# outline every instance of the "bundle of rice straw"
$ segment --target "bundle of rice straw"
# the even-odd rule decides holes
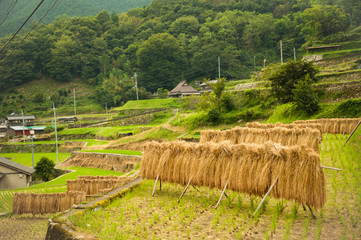
[[[315,123],[309,124],[305,123],[303,124],[299,123],[299,124],[294,123],[290,124],[283,124],[278,122],[274,124],[270,123],[263,124],[258,122],[248,122],[247,124],[246,122],[246,127],[251,128],[260,128],[265,129],[277,127],[287,128],[291,129],[296,128],[314,128],[320,130],[322,133],[322,125],[319,123]]]
[[[205,186],[222,189],[228,181],[228,189],[262,197],[268,190],[273,182],[279,178],[271,193],[272,197],[294,200],[301,204],[308,204],[317,208],[322,207],[326,201],[325,188],[325,181],[319,155],[309,148],[297,145],[289,147],[279,146],[277,150],[271,141],[264,144],[233,144],[225,142],[218,144],[212,142],[199,144],[177,141],[173,142],[161,143],[151,142],[146,144],[142,159],[140,172],[142,177],[148,179],[156,179],[158,175],[161,180],[186,185],[192,177],[191,185]],[[154,148],[161,153],[154,154]]]
[[[27,213],[38,214],[53,213],[66,210],[72,208],[73,204],[77,204],[86,200],[85,192],[68,191],[64,193],[15,193],[14,197],[13,206],[13,214],[22,214]]]
[[[317,152],[319,152],[319,144],[322,139],[322,135],[320,131],[316,129],[306,128],[289,128],[275,127],[267,129],[257,128],[237,127],[232,129],[224,131],[216,130],[207,130],[201,131],[200,143],[212,142],[219,143],[226,141],[230,141],[234,144],[243,143],[253,143],[262,144],[271,141],[286,146],[301,145],[310,147]]]
[[[357,125],[361,120],[361,118],[337,118],[333,119],[321,119],[305,120],[301,120],[295,121],[292,123],[297,124],[311,124],[309,125],[316,124],[321,124],[321,128],[323,133],[342,134],[350,134]]]

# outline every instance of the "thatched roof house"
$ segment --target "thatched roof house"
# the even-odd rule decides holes
[[[174,89],[169,92],[169,96],[172,97],[180,97],[192,95],[200,95],[200,94],[197,90],[192,87],[188,85],[188,83],[184,80],[185,81],[181,81]]]

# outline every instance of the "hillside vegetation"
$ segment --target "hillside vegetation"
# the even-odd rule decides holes
[[[138,71],[138,82],[141,100],[150,96],[145,91],[155,92],[159,88],[171,89],[181,80],[185,79],[191,82],[205,78],[215,78],[217,74],[217,57],[221,58],[221,75],[230,80],[235,79],[248,78],[251,72],[262,68],[265,58],[268,63],[279,62],[279,41],[283,40],[283,49],[284,59],[293,58],[294,46],[298,57],[303,46],[358,40],[361,34],[360,2],[355,0],[286,1],[282,0],[235,1],[227,0],[218,1],[204,0],[154,0],[148,7],[134,9],[119,15],[111,15],[104,10],[95,16],[81,17],[60,17],[50,24],[38,26],[22,44],[13,52],[14,47],[22,40],[20,35],[1,53],[0,58],[4,61],[0,67],[0,91],[45,75],[61,82],[68,82],[77,77],[90,84],[98,86],[96,100],[117,106],[135,97],[133,74]],[[5,44],[9,37],[0,39],[0,44]]]
[[[58,1],[52,9],[46,16],[42,22],[47,24],[53,21],[57,17],[62,15],[71,16],[83,16],[94,15],[103,10],[106,10],[115,14],[128,11],[129,9],[146,6],[150,4],[151,0],[109,0],[105,1],[95,0],[73,0],[69,1]],[[0,37],[16,32],[26,18],[39,3],[41,1],[29,0],[17,0],[14,6],[15,1],[9,0],[2,0],[0,3],[0,15],[2,20],[8,11],[11,10],[0,29]],[[32,22],[37,22],[46,12],[55,1],[45,1],[39,8],[37,12],[33,16],[25,27],[28,28],[32,27]]]

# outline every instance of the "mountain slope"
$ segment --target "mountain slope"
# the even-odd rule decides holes
[[[83,16],[94,15],[103,10],[110,12],[108,13],[116,12],[117,14],[128,11],[129,9],[146,6],[150,4],[152,0],[108,0],[104,1],[98,0],[59,0],[44,19],[42,23],[50,23],[58,16],[64,15],[71,16]],[[3,23],[0,27],[0,37],[13,33],[17,30],[39,3],[39,0],[18,0]],[[35,13],[26,26],[29,28],[33,22],[38,21],[53,4],[55,0],[45,1]],[[6,14],[11,8],[15,1],[13,0],[2,0],[0,3],[0,22],[3,21]]]

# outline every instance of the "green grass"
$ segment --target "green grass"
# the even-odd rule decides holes
[[[100,153],[112,153],[117,154],[130,155],[141,156],[142,154],[142,152],[138,151],[124,150],[120,150],[109,149],[105,150],[82,150],[78,152],[83,152]]]
[[[82,141],[80,142],[86,142],[88,143],[87,146],[104,145],[110,142],[106,141],[93,139],[81,139],[79,140],[66,140],[71,142],[75,141],[74,142]],[[34,144],[54,144],[57,142],[55,141],[34,141]],[[22,142],[18,142],[20,143],[7,143],[5,144],[12,145],[21,145],[25,144]],[[62,144],[66,142],[67,141],[60,140],[59,139],[58,144]],[[26,146],[27,145],[31,144],[31,142],[25,142]]]
[[[32,153],[0,153],[0,156],[3,157],[7,158],[11,158],[11,160],[20,164],[30,167],[32,167]],[[35,153],[34,156],[35,166],[38,161],[39,161],[41,157],[47,157],[51,160],[56,163],[56,153]],[[69,153],[59,153],[59,163],[63,162],[65,160],[70,157],[71,154]]]
[[[137,126],[129,126],[113,127],[109,127],[89,128],[77,128],[65,129],[59,132],[58,133],[59,136],[64,135],[78,135],[89,134],[102,136],[111,137],[109,136],[114,136],[118,133],[126,133],[131,132],[137,127],[139,127],[139,125],[135,125]],[[52,134],[55,135],[55,133]]]
[[[151,99],[134,101],[129,101],[124,105],[121,107],[116,108],[112,109],[117,111],[121,110],[138,109],[146,109],[165,108],[176,108],[180,106],[180,99],[176,99],[170,98],[168,99]]]

